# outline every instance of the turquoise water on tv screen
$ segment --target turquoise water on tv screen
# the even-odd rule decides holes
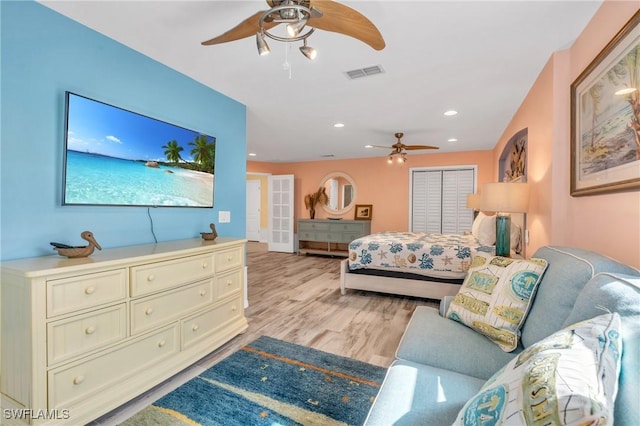
[[[123,159],[94,154],[68,150],[66,163],[65,204],[162,206],[213,207],[213,189],[214,175],[169,166],[149,167],[144,162]]]

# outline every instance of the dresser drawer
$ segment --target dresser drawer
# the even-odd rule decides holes
[[[47,281],[47,317],[52,317],[63,314],[122,300],[126,297],[126,269],[120,269],[98,273],[82,275],[69,278]]]
[[[243,270],[237,270],[220,276],[215,277],[217,299],[221,299],[226,297],[232,294],[240,291],[243,284]]]
[[[183,350],[208,336],[228,323],[237,320],[242,314],[242,299],[238,297],[226,303],[193,316],[182,321],[181,325],[182,331],[182,346]]]
[[[363,236],[363,234],[359,233],[350,232],[346,232],[344,233],[343,234],[343,242],[345,243],[349,243],[356,239],[357,239]]]
[[[67,319],[52,322],[47,325],[48,343],[48,365],[52,365],[70,358],[105,346],[123,340],[126,336],[126,305],[124,303],[86,314],[77,316]]]
[[[216,273],[226,271],[235,268],[240,267],[244,262],[244,251],[240,248],[234,248],[214,253],[215,259],[215,269]]]
[[[315,232],[311,232],[306,231],[302,232],[299,232],[299,234],[298,239],[302,241],[323,241]]]
[[[344,237],[342,233],[331,232],[325,234],[325,239],[323,240],[330,242],[342,242],[344,241]]]
[[[131,270],[131,295],[134,297],[149,294],[212,276],[214,272],[214,263],[212,254],[208,254],[192,257],[132,267]]]
[[[213,290],[213,278],[174,290],[136,300],[131,301],[131,333],[132,335],[169,321],[175,320],[183,316],[203,307],[213,302],[214,293]]]
[[[331,224],[319,222],[306,222],[300,221],[298,225],[298,231],[312,231],[310,232],[319,231],[325,231],[329,230],[329,225]]]
[[[123,382],[130,376],[138,371],[142,373],[145,369],[157,366],[160,361],[179,352],[178,324],[157,331],[128,344],[81,363],[50,370],[48,374],[48,409],[70,409],[79,401],[88,398],[96,398],[101,390]]]

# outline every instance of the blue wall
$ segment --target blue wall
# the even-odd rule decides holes
[[[73,244],[85,243],[79,236],[82,231],[91,230],[103,248],[149,243],[154,242],[151,226],[150,213],[157,241],[195,238],[213,222],[221,236],[245,237],[246,149],[246,110],[245,106],[157,62],[35,2],[2,2],[0,6],[1,24],[1,41],[0,240],[0,260],[55,254],[48,241],[58,241]],[[67,90],[217,137],[214,209],[114,207],[61,206],[61,198],[64,134],[64,95]],[[218,210],[231,211],[231,224],[217,224]]]

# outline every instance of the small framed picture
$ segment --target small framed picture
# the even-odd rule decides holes
[[[370,204],[357,204],[355,207],[355,215],[354,219],[357,220],[371,220],[372,218],[372,205]]]

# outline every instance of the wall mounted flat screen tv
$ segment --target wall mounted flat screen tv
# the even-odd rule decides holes
[[[213,208],[215,157],[215,138],[207,135],[66,91],[66,115],[63,189],[62,205],[91,205],[163,207],[192,207]]]

